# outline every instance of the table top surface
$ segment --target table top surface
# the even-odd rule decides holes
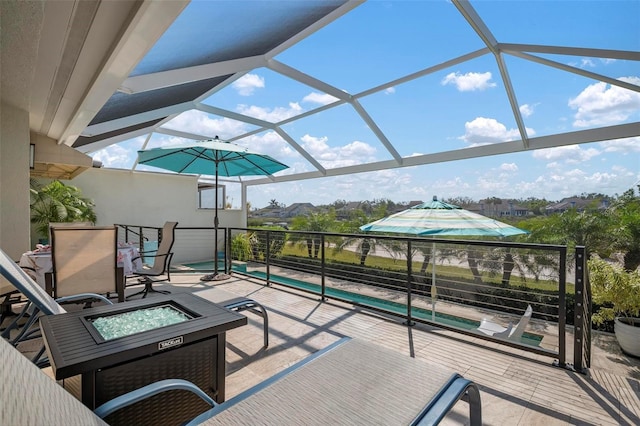
[[[214,337],[231,329],[248,324],[246,317],[207,300],[191,294],[179,294],[156,297],[97,307],[64,314],[45,316],[40,319],[45,343],[56,379],[58,380],[124,362],[161,351],[160,347],[169,349],[176,346],[162,342],[175,342],[180,338],[182,345]],[[196,317],[184,322],[150,330],[107,341],[100,341],[93,336],[88,328],[87,317],[108,315],[161,305],[166,303],[176,304],[195,314]]]

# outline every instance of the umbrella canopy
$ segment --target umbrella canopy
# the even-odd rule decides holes
[[[218,272],[217,254],[218,250],[217,238],[218,234],[218,177],[270,175],[289,167],[266,155],[252,152],[245,148],[229,142],[219,140],[217,136],[212,140],[200,141],[195,144],[171,147],[156,148],[138,151],[138,163],[156,167],[183,174],[198,174],[215,175],[215,211],[214,226],[215,230],[214,257],[214,274],[203,277],[204,281],[216,279]]]
[[[216,139],[198,142],[193,145],[157,148],[146,150],[138,151],[138,164],[144,164],[180,173],[191,174],[204,174],[211,175],[215,174],[228,177],[237,176],[270,175],[287,168],[284,164],[266,155],[251,152],[247,149],[232,143]]]
[[[371,223],[361,226],[360,230],[366,231],[409,234],[421,236],[486,236],[503,237],[528,233],[528,232],[496,220],[469,211],[457,206],[439,201],[434,197],[433,201],[421,204]]]
[[[528,232],[496,220],[468,211],[458,206],[438,201],[435,196],[432,201],[418,205],[374,222],[361,226],[360,229],[365,231],[410,234],[420,236],[484,236],[503,237],[528,233]],[[435,244],[434,242],[432,261],[432,284],[431,288],[432,308],[432,321],[435,321],[435,312],[437,293],[436,287],[435,260]]]

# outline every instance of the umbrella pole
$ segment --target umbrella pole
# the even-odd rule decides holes
[[[218,163],[216,160],[215,167],[215,186],[214,227],[214,273],[205,275],[199,280],[204,281],[213,281],[222,280],[230,278],[230,276],[226,274],[218,274],[218,229],[219,225],[218,210],[218,204],[219,200],[218,193],[218,182],[219,176],[218,167]]]
[[[219,223],[218,214],[218,194],[219,190],[218,185],[218,165],[216,162],[215,175],[215,199],[214,230],[214,276],[218,276],[218,227]]]

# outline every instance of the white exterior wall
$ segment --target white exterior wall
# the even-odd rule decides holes
[[[29,125],[29,113],[2,102],[0,108],[0,246],[13,260],[19,260],[21,254],[30,248],[29,231],[30,227],[29,186],[29,148],[30,144]]]
[[[77,187],[82,191],[83,196],[94,200],[97,219],[97,225],[121,224],[160,227],[167,221],[178,221],[178,227],[174,249],[174,258],[172,263],[213,259],[213,230],[183,230],[179,228],[198,227],[214,228],[214,211],[210,209],[198,209],[197,177],[193,176],[96,168],[91,168],[67,183]],[[219,227],[246,227],[246,214],[241,210],[219,210]],[[223,250],[223,233],[219,232],[219,251]]]

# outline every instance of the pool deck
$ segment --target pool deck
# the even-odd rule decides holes
[[[613,336],[608,334],[595,334],[593,341],[592,367],[586,375],[551,366],[552,359],[477,338],[423,325],[407,327],[400,321],[340,302],[322,302],[315,296],[276,285],[268,287],[261,281],[234,274],[227,281],[199,282],[200,274],[172,274],[172,284],[155,284],[160,289],[167,289],[174,293],[191,292],[205,298],[214,286],[255,300],[267,307],[270,323],[269,332],[270,344],[266,351],[262,346],[262,321],[248,312],[249,325],[227,332],[227,398],[234,396],[345,336],[364,339],[416,358],[421,358],[455,371],[480,385],[484,425],[640,425],[640,360],[622,354]],[[449,425],[468,424],[468,405],[460,401],[442,424]],[[129,287],[126,293],[133,294],[140,287]],[[29,344],[20,350],[29,352]]]

